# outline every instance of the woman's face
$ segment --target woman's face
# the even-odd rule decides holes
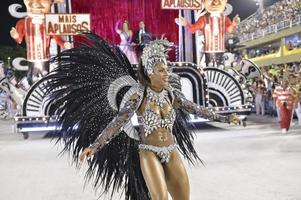
[[[128,31],[129,29],[128,23],[124,22],[123,25],[123,31]]]
[[[162,63],[157,63],[154,68],[153,72],[154,73],[149,76],[151,84],[151,86],[153,86],[159,88],[163,88],[168,86],[168,77],[169,75],[168,70],[168,66],[166,64]]]

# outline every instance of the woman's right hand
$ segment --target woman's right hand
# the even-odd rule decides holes
[[[80,159],[81,163],[86,157],[88,158],[92,156],[96,153],[96,150],[90,147],[88,147],[83,150],[83,151],[80,155]]]
[[[121,22],[120,18],[115,24],[115,31],[119,34],[122,32],[119,28]]]

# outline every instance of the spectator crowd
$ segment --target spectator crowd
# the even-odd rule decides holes
[[[272,25],[277,25],[278,30],[282,28],[286,25],[282,23],[284,20],[289,21],[293,21],[295,20],[300,23],[301,21],[301,0],[281,0],[270,6],[265,8],[263,12],[259,10],[251,16],[245,20],[241,22],[237,30],[237,34],[238,32],[242,38],[242,40],[251,34],[259,32],[265,30],[265,32],[274,32],[276,31]]]

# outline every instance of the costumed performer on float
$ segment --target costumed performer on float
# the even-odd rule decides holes
[[[224,68],[224,60],[223,56],[225,51],[225,34],[234,32],[235,28],[239,24],[240,20],[238,15],[235,16],[232,23],[229,17],[224,15],[224,12],[227,4],[227,0],[204,0],[205,13],[197,20],[195,24],[190,24],[185,18],[181,17],[178,20],[179,24],[187,27],[190,32],[194,33],[199,30],[201,30],[204,36],[204,49],[206,66]]]
[[[131,64],[138,64],[138,59],[133,47],[132,42],[133,33],[127,20],[124,20],[122,24],[122,29],[119,29],[119,27],[121,22],[119,19],[115,25],[115,29],[116,33],[118,33],[120,37],[120,42],[119,47],[127,57]]]
[[[16,27],[12,27],[10,34],[15,41],[20,44],[25,36],[27,52],[27,58],[29,70],[27,75],[28,81],[31,84],[36,81],[41,77],[45,75],[49,72],[49,62],[50,54],[49,49],[50,43],[50,39],[53,38],[61,47],[70,48],[71,46],[70,42],[65,42],[61,37],[56,35],[52,36],[46,35],[45,14],[50,13],[52,3],[56,3],[63,2],[60,0],[23,0],[27,10],[27,17],[18,21]]]
[[[138,55],[141,56],[143,49],[152,39],[153,41],[153,37],[152,33],[149,32],[145,25],[145,23],[144,21],[140,21],[139,24],[139,28],[136,32],[134,36],[134,41],[138,46]]]
[[[215,121],[238,124],[240,120],[236,115],[222,116],[215,113],[186,99],[181,91],[180,77],[169,72],[167,53],[173,44],[165,40],[158,40],[152,41],[143,49],[137,77],[126,57],[118,47],[109,43],[96,35],[90,33],[84,35],[87,44],[62,52],[54,61],[59,66],[43,79],[49,80],[47,96],[53,103],[50,111],[59,116],[58,123],[60,139],[65,143],[65,150],[72,152],[74,160],[78,163],[88,157],[88,165],[87,178],[95,180],[95,187],[103,186],[104,192],[112,191],[112,195],[118,190],[124,190],[125,200],[159,200],[168,198],[168,191],[174,200],[190,200],[190,189],[188,177],[180,156],[181,152],[185,158],[192,162],[200,160],[193,146],[193,135],[188,129],[189,112]],[[139,131],[132,126],[131,119],[135,113],[138,117]]]

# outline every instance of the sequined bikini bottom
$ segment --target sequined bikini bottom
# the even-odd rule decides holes
[[[160,147],[151,145],[141,144],[139,146],[140,151],[141,150],[145,150],[154,152],[160,159],[161,164],[162,163],[166,163],[169,162],[170,159],[170,155],[172,151],[174,151],[177,147],[177,145],[175,144],[170,145],[166,147]]]

